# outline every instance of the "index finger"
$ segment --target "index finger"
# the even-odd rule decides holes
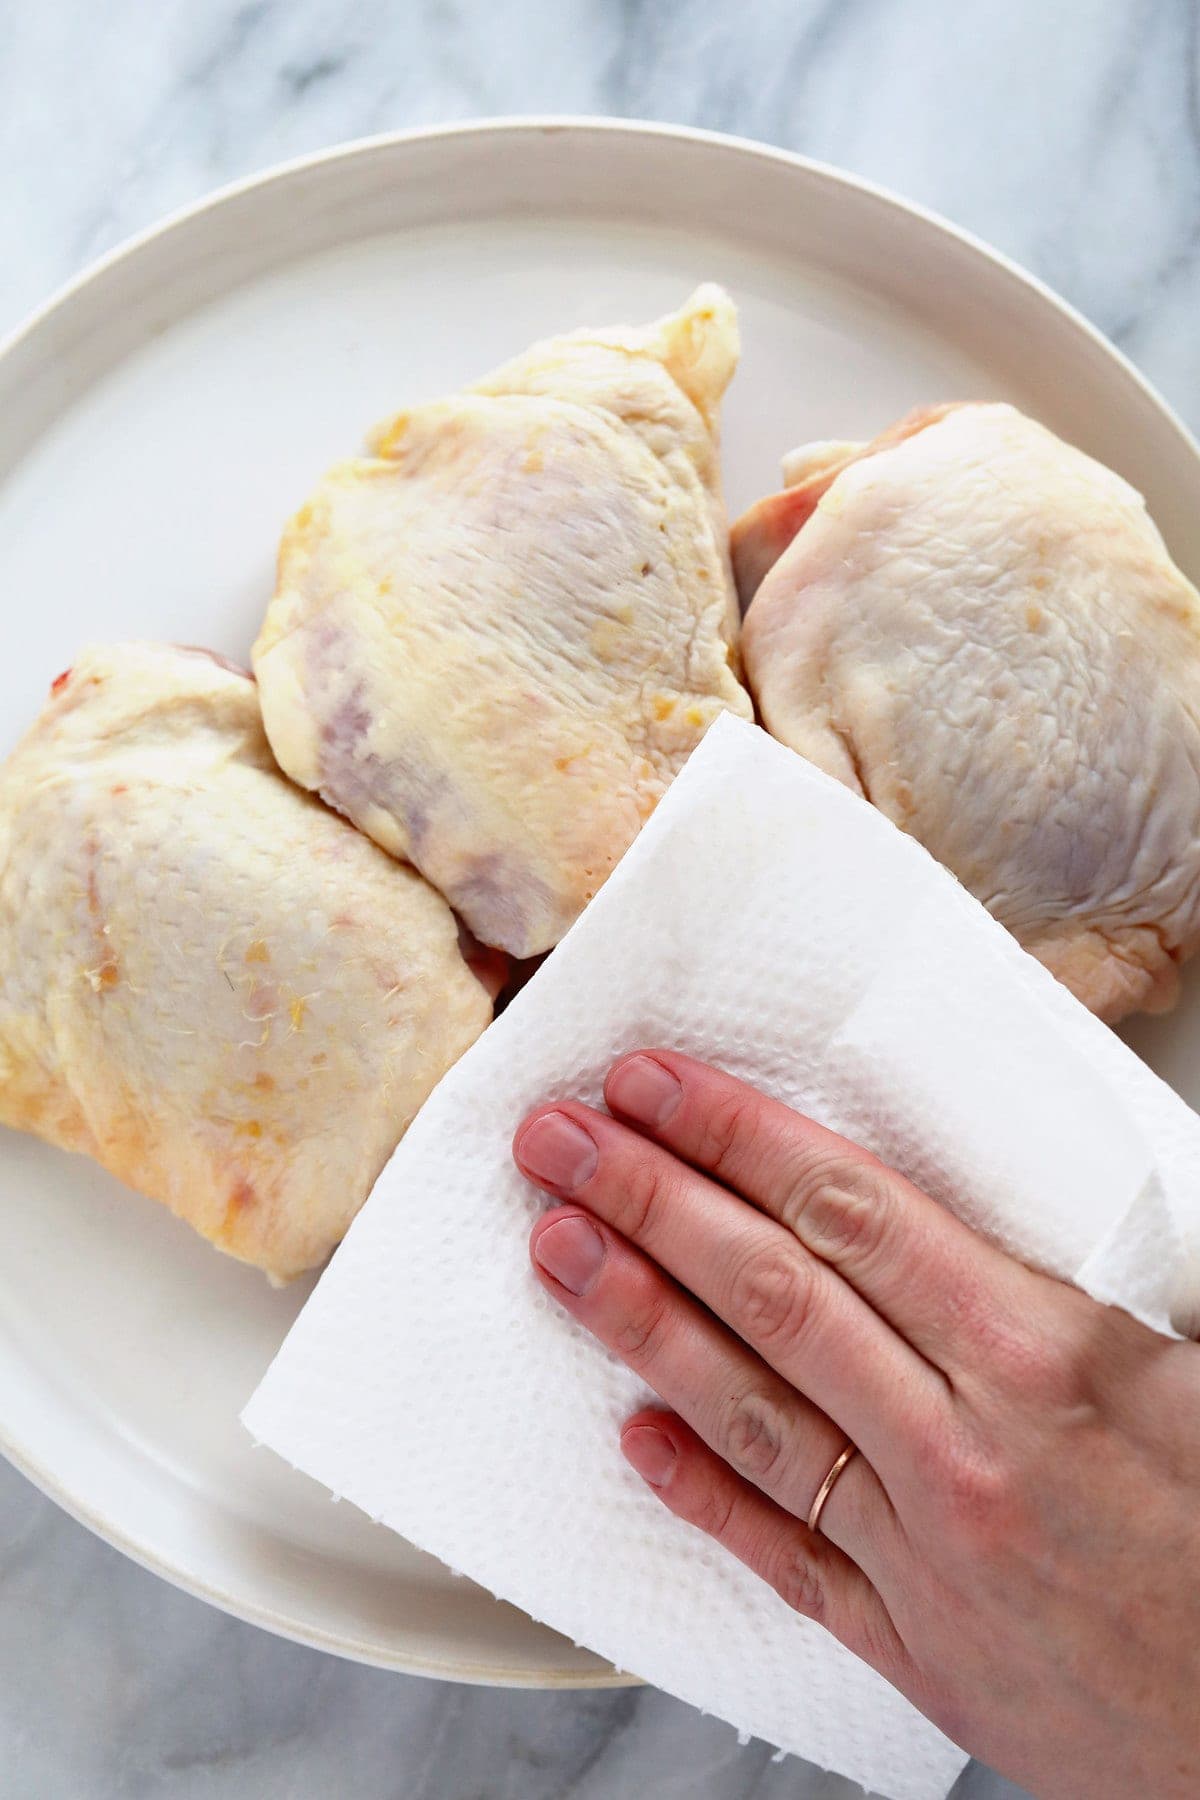
[[[614,1113],[787,1226],[809,1251],[830,1265],[909,1342],[947,1375],[978,1360],[981,1333],[1025,1336],[1021,1320],[1028,1311],[1030,1273],[873,1155],[726,1073],[678,1052],[656,1049],[628,1054],[612,1066],[605,1084],[605,1101]]]

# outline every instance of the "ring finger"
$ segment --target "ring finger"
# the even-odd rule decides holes
[[[568,1310],[648,1384],[730,1468],[799,1520],[805,1520],[822,1481],[847,1444],[845,1434],[685,1292],[653,1262],[608,1227],[576,1208],[560,1208],[543,1215],[531,1235],[531,1253],[538,1276]],[[820,1531],[850,1556],[874,1582],[887,1581],[886,1570],[897,1554],[898,1533],[890,1501],[866,1459],[858,1454],[846,1466],[829,1495],[821,1515]]]
[[[915,1671],[878,1585],[822,1531],[815,1533],[734,1472],[709,1449],[680,1417],[645,1409],[627,1421],[621,1435],[624,1456],[675,1515],[712,1537],[775,1589],[790,1608],[818,1622],[903,1691],[913,1693]]]
[[[794,1387],[856,1443],[890,1489],[923,1477],[911,1453],[912,1442],[925,1437],[948,1399],[948,1382],[824,1261],[808,1252],[784,1227],[616,1120],[571,1101],[531,1114],[516,1134],[515,1155],[523,1170],[562,1200],[574,1199],[653,1259]]]

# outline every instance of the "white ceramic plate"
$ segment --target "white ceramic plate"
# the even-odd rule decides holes
[[[355,449],[376,417],[474,378],[536,337],[581,323],[644,318],[674,306],[704,277],[725,282],[740,305],[745,357],[726,406],[725,467],[732,510],[776,484],[779,455],[802,438],[868,435],[914,403],[950,397],[1010,397],[1139,485],[1184,567],[1200,573],[1200,459],[1188,436],[1129,366],[1078,318],[1018,271],[937,221],[835,173],[750,144],[657,127],[532,121],[468,127],[369,142],[282,169],[219,195],[109,257],[52,303],[0,354],[0,592],[6,651],[0,669],[5,750],[82,641],[140,635],[204,645],[244,658],[269,594],[278,528],[326,465]],[[86,1162],[0,1132],[0,1447],[47,1492],[106,1539],[181,1586],[274,1631],[368,1662],[468,1680],[543,1685],[617,1682],[611,1669],[426,1558],[247,1442],[237,1415],[307,1294],[308,1283],[279,1294]],[[1200,1034],[1195,994],[1168,1024],[1143,1031],[1138,1044],[1186,1094]]]

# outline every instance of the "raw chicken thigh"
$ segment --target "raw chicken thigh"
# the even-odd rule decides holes
[[[582,331],[540,344],[464,393],[404,413],[373,435],[373,456],[336,467],[292,522],[282,542],[277,588],[254,653],[266,729],[279,763],[298,783],[317,791],[395,856],[408,858],[444,893],[480,939],[525,958],[552,947],[607,876],[715,716],[725,708],[750,717],[751,704],[735,673],[736,614],[717,464],[717,408],[738,357],[734,307],[719,288],[703,287],[682,310],[646,328]]]
[[[1171,561],[1140,497],[1125,481],[1007,405],[973,403],[913,415],[872,445],[821,445],[788,461],[794,487],[750,510],[734,529],[734,559],[748,611],[742,645],[748,680],[769,731],[868,799],[929,849],[1089,1008],[1111,1022],[1136,1009],[1163,1010],[1175,1000],[1180,963],[1200,941],[1200,596]]]
[[[220,1248],[283,1279],[320,1263],[338,1241],[427,1093],[490,1022],[490,999],[460,955],[456,920],[439,894],[280,776],[263,735],[253,681],[201,652],[136,644],[87,651],[57,683],[43,714],[0,772],[0,1121],[93,1156],[117,1176],[166,1204]]]

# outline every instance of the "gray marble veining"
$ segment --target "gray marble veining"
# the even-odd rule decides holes
[[[0,181],[9,251],[0,270],[0,323],[9,323],[59,281],[111,244],[215,184],[348,136],[487,113],[577,112],[649,117],[744,133],[839,163],[948,214],[1034,269],[1126,348],[1194,424],[1200,417],[1200,334],[1188,329],[1200,301],[1200,12],[1191,0],[790,0],[533,0],[357,0],[113,0],[103,10],[64,0],[51,7],[10,7],[0,68]]]
[[[1035,270],[1122,345],[1195,428],[1200,422],[1200,14],[1193,0],[715,0],[111,0],[22,7],[8,0],[0,36],[0,330],[96,254],[209,188],[274,161],[368,132],[490,113],[585,112],[656,118],[745,133],[839,163],[950,215]],[[6,1800],[317,1800],[328,1795],[448,1800],[608,1800],[629,1795],[775,1800],[849,1795],[857,1789],[738,1744],[730,1730],[650,1691],[523,1695],[445,1686],[359,1669],[269,1638],[171,1590],[94,1540],[0,1464],[0,1792]],[[974,1768],[958,1792],[975,1800],[1016,1792]]]
[[[89,1536],[0,1462],[0,1793],[7,1800],[565,1800],[852,1800],[860,1788],[792,1761],[776,1762],[761,1743],[740,1748],[731,1729],[649,1689],[571,1693],[506,1692],[430,1682],[362,1668],[271,1638],[169,1588]],[[973,1767],[956,1790],[956,1800],[1019,1800],[1018,1791]]]

